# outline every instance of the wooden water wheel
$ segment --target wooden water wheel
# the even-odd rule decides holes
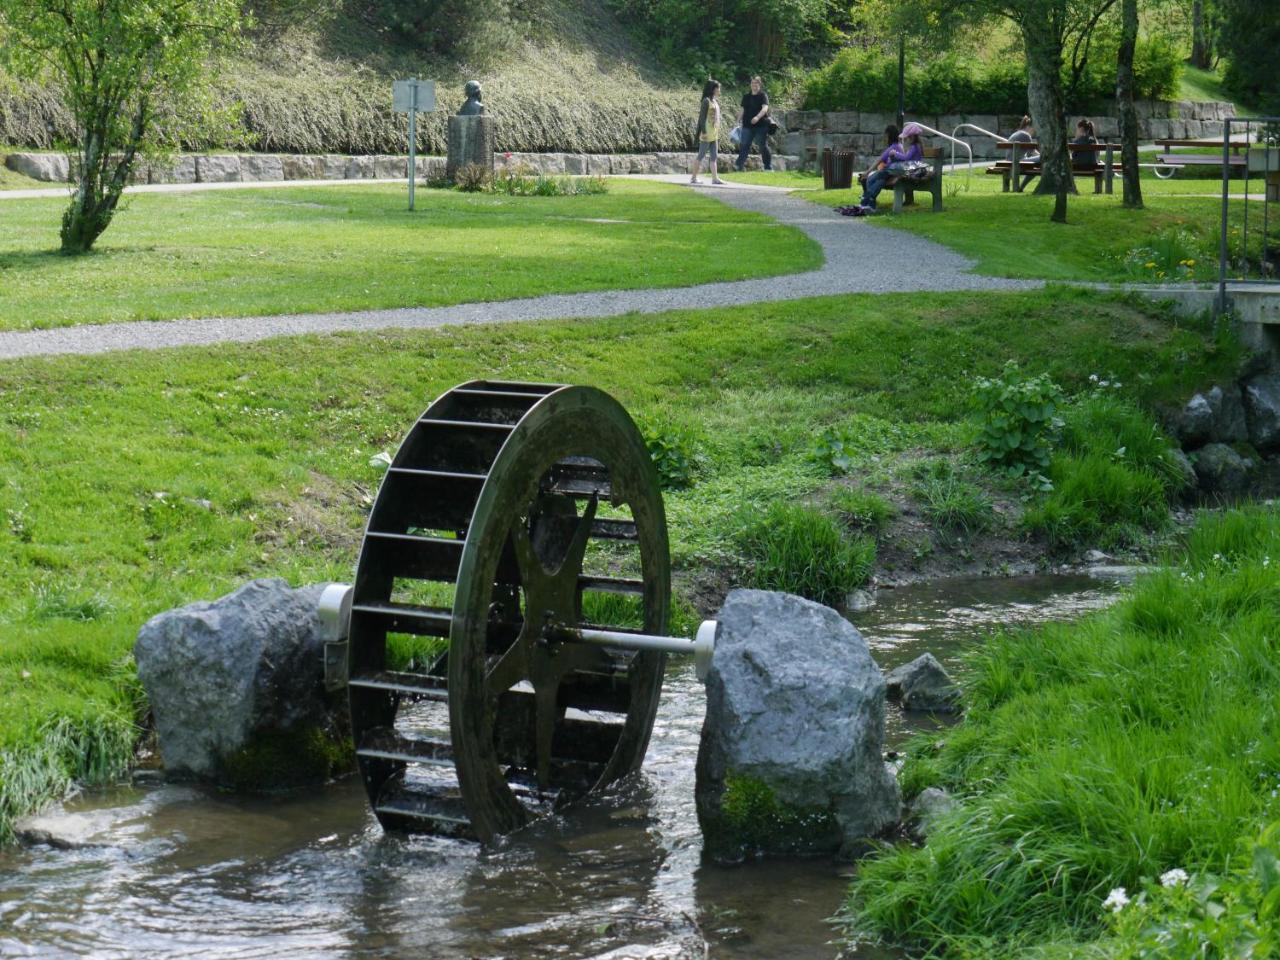
[[[640,433],[619,403],[595,388],[473,380],[438,397],[408,432],[383,480],[368,522],[351,594],[348,679],[355,751],[373,809],[384,827],[491,840],[638,769],[653,727],[663,675],[670,586],[667,532],[657,476]],[[632,577],[583,569],[588,554],[631,569]],[[424,652],[391,670],[392,654],[415,646]]]

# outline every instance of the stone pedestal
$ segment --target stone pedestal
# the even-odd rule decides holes
[[[482,115],[474,116],[449,116],[448,123],[446,177],[452,181],[460,168],[469,164],[478,164],[492,172],[494,168],[494,159],[496,136],[496,126],[494,118]]]

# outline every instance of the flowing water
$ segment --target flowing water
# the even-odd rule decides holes
[[[501,849],[485,850],[461,842],[385,835],[367,810],[363,789],[355,778],[306,796],[245,800],[178,785],[132,786],[86,796],[65,805],[90,842],[69,850],[44,847],[0,850],[0,957],[163,958],[181,956],[229,958],[379,957],[439,960],[550,958],[784,960],[836,957],[828,919],[840,904],[848,872],[826,860],[777,861],[733,867],[703,864],[693,798],[694,768],[705,700],[689,664],[671,667],[642,775],[568,816],[540,822]],[[876,607],[850,617],[868,637],[878,662],[887,670],[929,649],[946,664],[996,626],[1074,618],[1109,603],[1115,586],[1084,578],[1044,577],[1001,580],[954,580],[880,591]],[[889,747],[935,722],[889,705]],[[862,949],[851,956],[879,960],[898,954]]]

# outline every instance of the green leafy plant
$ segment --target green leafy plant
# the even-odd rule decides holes
[[[977,379],[973,395],[980,417],[979,454],[981,460],[1013,477],[1040,478],[1049,465],[1052,449],[1062,427],[1058,412],[1064,400],[1062,389],[1045,374],[1029,377],[1024,375],[1015,361],[1008,361],[1001,377]]]
[[[676,431],[668,428],[655,428],[645,433],[645,442],[658,474],[659,482],[663,490],[675,490],[687,488],[693,484],[698,459],[688,438]]]
[[[819,464],[832,475],[848,473],[854,463],[849,440],[840,432],[834,428],[828,428],[815,438],[809,452],[810,459]]]

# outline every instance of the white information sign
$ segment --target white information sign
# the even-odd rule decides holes
[[[399,113],[424,112],[434,112],[436,108],[435,97],[435,81],[429,80],[406,79],[393,82],[393,111]]]
[[[408,168],[409,210],[414,210],[416,174],[416,116],[418,112],[434,112],[436,108],[435,95],[435,82],[431,80],[406,79],[393,81],[393,112],[408,114]]]

